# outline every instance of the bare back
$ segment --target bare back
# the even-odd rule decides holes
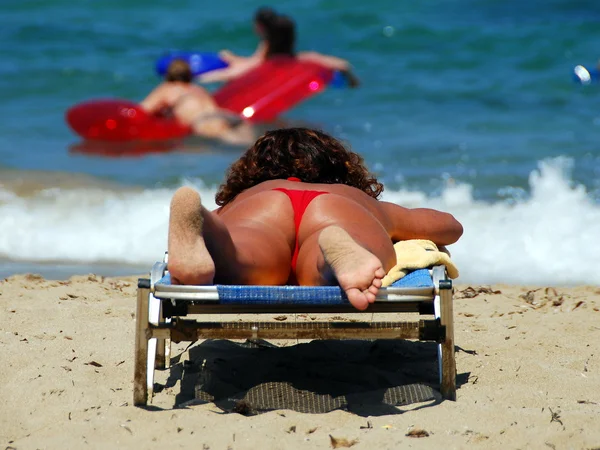
[[[152,113],[156,113],[166,108],[170,109],[175,117],[181,122],[186,125],[192,125],[197,118],[205,115],[212,114],[218,111],[218,107],[215,101],[205,89],[199,86],[183,82],[165,82],[156,88],[141,104],[143,108]]]

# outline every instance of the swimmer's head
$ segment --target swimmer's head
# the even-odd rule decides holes
[[[257,9],[254,15],[254,21],[256,33],[261,37],[265,37],[267,31],[271,26],[274,21],[277,17],[275,10],[269,7],[262,7]]]
[[[285,15],[279,15],[274,21],[271,27],[267,31],[266,39],[267,41],[267,58],[274,56],[295,56],[295,44],[296,36],[295,23],[291,18]]]
[[[190,83],[193,79],[193,75],[190,66],[186,61],[179,59],[174,59],[169,65],[167,71],[165,75],[165,80],[169,82],[183,82]]]

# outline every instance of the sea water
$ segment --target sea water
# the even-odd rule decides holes
[[[409,207],[432,207],[452,213],[465,227],[464,237],[449,248],[460,271],[460,282],[476,283],[563,284],[600,284],[600,85],[581,86],[573,82],[573,67],[578,64],[593,66],[600,57],[596,44],[600,39],[600,3],[569,0],[494,1],[456,0],[400,1],[308,0],[300,2],[282,1],[273,6],[294,18],[298,27],[298,48],[333,54],[350,60],[363,84],[357,89],[330,89],[284,114],[286,122],[319,128],[347,142],[387,186],[382,198]],[[90,98],[117,97],[140,101],[160,80],[153,70],[156,59],[169,49],[214,51],[225,48],[249,55],[257,45],[250,21],[254,10],[265,3],[231,0],[214,3],[183,1],[176,4],[131,0],[109,1],[5,0],[0,25],[0,276],[29,271],[46,273],[142,273],[165,252],[169,199],[178,186],[189,185],[199,189],[209,208],[226,169],[245,150],[195,139],[173,149],[157,147],[137,151],[86,147],[67,127],[63,117],[67,107]]]

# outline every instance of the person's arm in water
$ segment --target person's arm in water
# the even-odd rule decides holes
[[[160,85],[152,91],[148,95],[145,99],[140,102],[140,106],[146,111],[151,114],[155,114],[158,113],[166,107],[168,107],[166,100],[164,86]]]
[[[253,54],[247,57],[238,55],[226,49],[219,52],[219,57],[225,62],[229,65],[241,63],[245,62],[248,60],[257,60],[261,61],[265,59],[267,50],[267,46],[264,41],[260,41],[256,49]]]
[[[211,71],[202,74],[195,79],[201,83],[226,82],[236,78],[244,74],[260,64],[260,62],[250,58],[243,59],[244,60],[224,68]]]
[[[391,237],[394,242],[412,239],[425,239],[433,241],[437,246],[446,246],[454,243],[460,238],[463,233],[463,227],[451,214],[427,208],[422,208],[408,209],[392,203],[382,201],[381,204],[390,221]]]
[[[360,84],[360,80],[358,78],[352,71],[351,65],[347,60],[337,57],[329,55],[326,55],[312,51],[307,52],[298,52],[297,59],[314,62],[330,69],[340,71],[347,79],[350,87],[356,87]]]

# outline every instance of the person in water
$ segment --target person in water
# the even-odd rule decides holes
[[[230,62],[228,67],[204,73],[199,77],[199,81],[203,83],[229,81],[242,75],[257,67],[265,61],[275,57],[284,57],[297,58],[298,60],[314,62],[332,70],[340,71],[346,78],[350,87],[356,87],[361,83],[352,71],[350,63],[346,60],[338,57],[327,55],[312,51],[295,53],[296,39],[296,27],[294,22],[290,17],[283,15],[278,15],[265,22],[264,31],[265,38],[264,47],[260,46],[251,58],[235,59]]]
[[[174,60],[170,64],[165,75],[165,80],[148,95],[140,104],[143,109],[152,114],[163,115],[168,114],[173,116],[184,125],[190,126],[194,134],[204,137],[218,139],[228,143],[240,145],[248,145],[254,141],[255,137],[251,126],[230,112],[220,109],[213,98],[206,89],[193,83],[193,75],[189,64],[182,60]]]
[[[256,61],[261,62],[265,59],[267,51],[267,45],[266,36],[267,30],[271,28],[274,21],[277,17],[275,10],[269,7],[261,7],[255,11],[253,20],[254,24],[254,30],[260,40],[256,49],[252,55],[247,57],[237,55],[228,50],[223,50],[219,53],[219,57],[229,65],[235,65],[249,63],[251,64]]]
[[[374,302],[383,277],[396,263],[393,242],[411,239],[428,239],[442,247],[456,242],[464,232],[461,224],[450,214],[427,208],[408,209],[396,204],[377,200],[385,187],[366,168],[360,155],[346,148],[336,139],[320,131],[303,128],[286,128],[266,132],[229,168],[225,180],[216,194],[218,209],[211,211],[204,207],[198,192],[188,187],[178,189],[171,200],[168,237],[169,270],[173,284],[303,285],[308,286],[340,285],[352,305],[362,311]]]

